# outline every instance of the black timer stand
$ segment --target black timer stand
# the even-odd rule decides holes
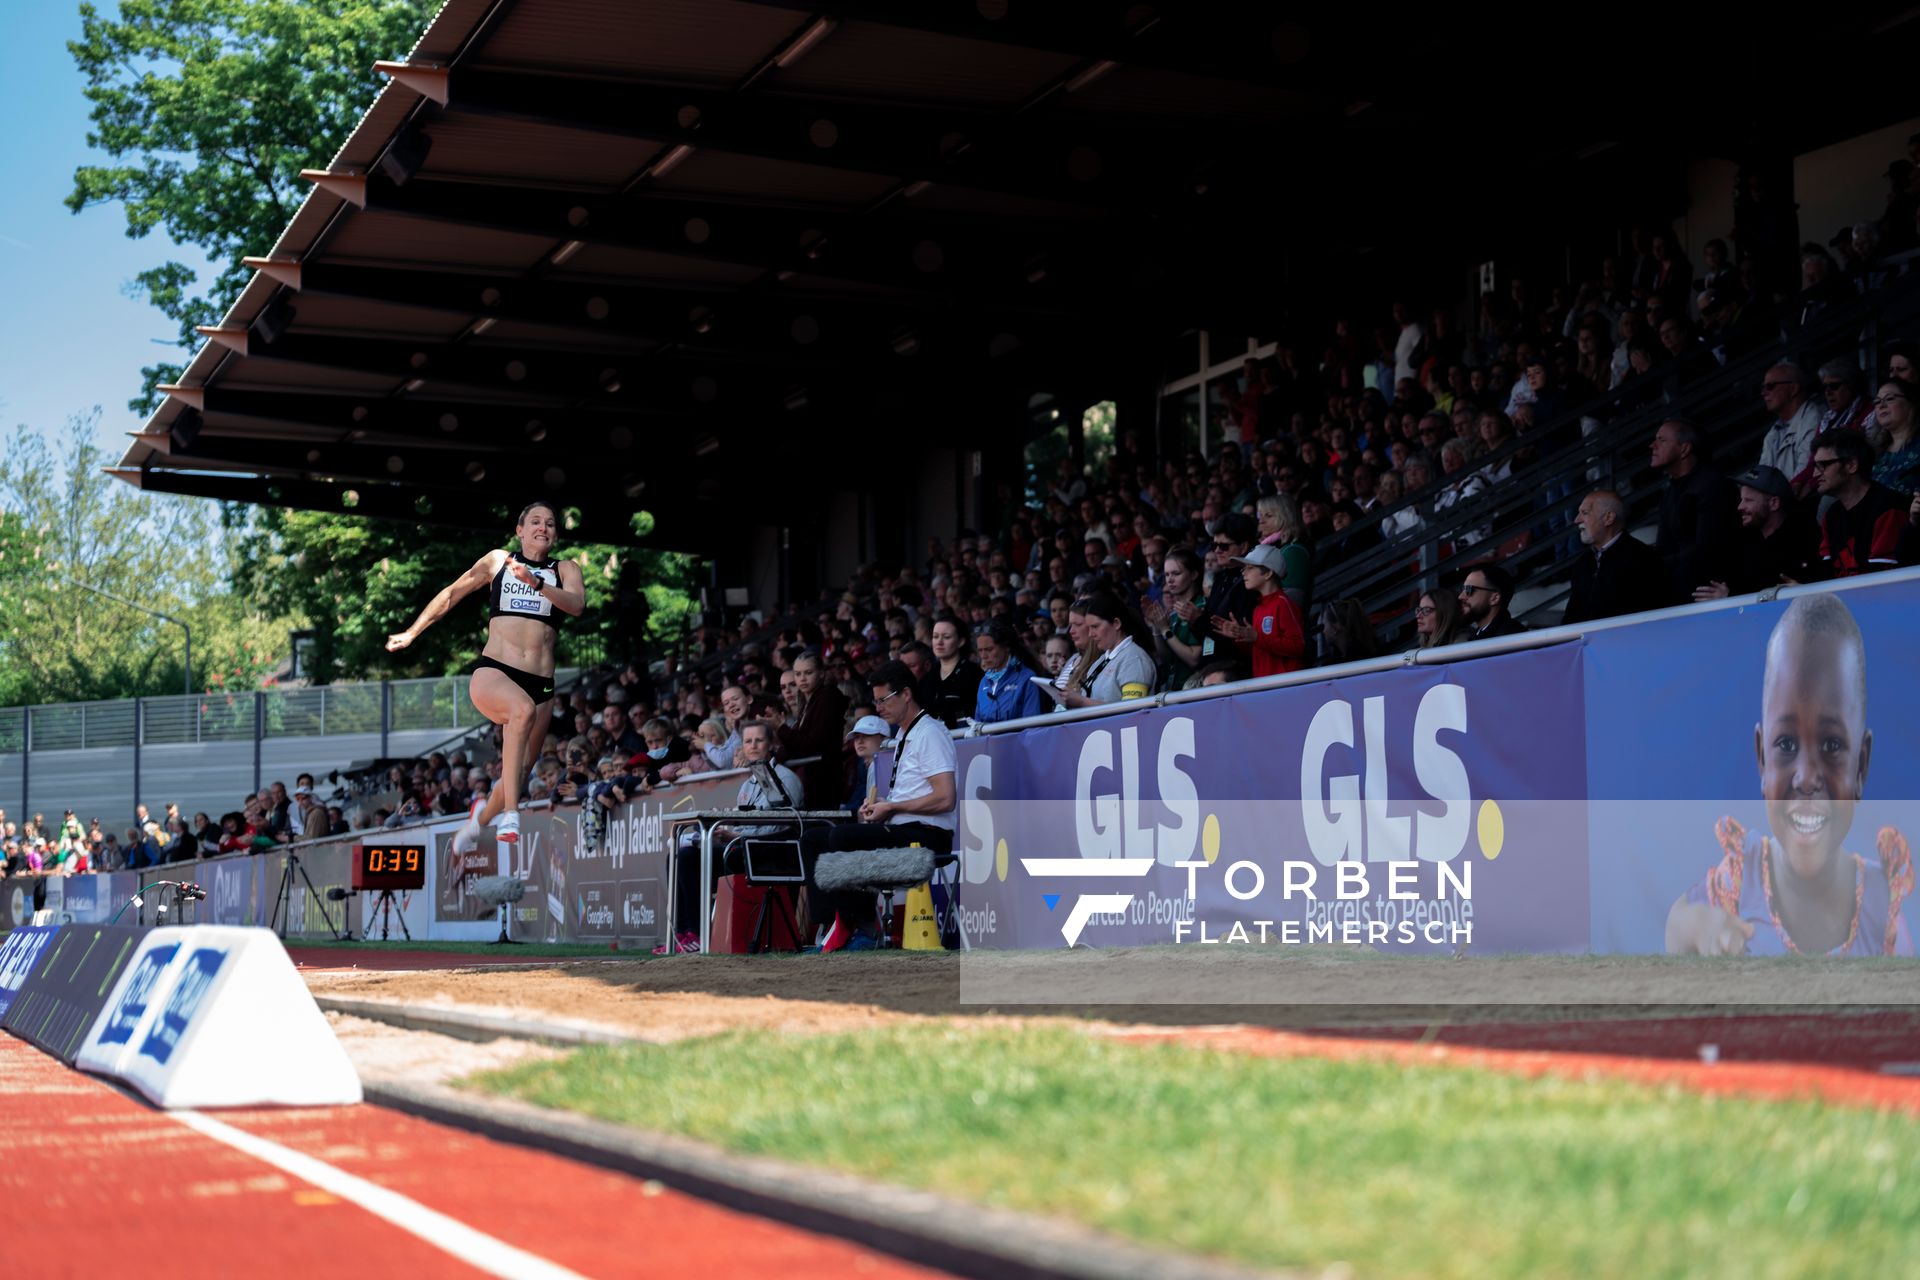
[[[391,922],[397,919],[405,939],[411,941],[410,933],[405,920],[402,908],[397,904],[392,889],[382,889],[372,905],[371,914],[366,919],[370,921],[375,915],[381,919],[381,938],[383,942],[388,940]],[[370,928],[363,931],[370,935]]]

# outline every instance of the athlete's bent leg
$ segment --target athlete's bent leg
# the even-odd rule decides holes
[[[534,717],[534,706],[530,697],[503,672],[489,668],[476,672],[471,679],[469,692],[476,709],[491,721],[502,726],[502,774],[499,784],[491,789],[488,801],[478,818],[480,825],[490,824],[504,810],[517,810],[520,787],[526,766],[525,749]]]

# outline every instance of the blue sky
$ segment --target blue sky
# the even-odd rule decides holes
[[[0,0],[0,209],[0,428],[0,454],[11,448],[19,425],[46,436],[62,432],[67,416],[99,405],[104,413],[96,440],[116,461],[141,418],[125,406],[139,386],[141,366],[174,357],[177,349],[152,342],[173,337],[173,323],[145,302],[126,297],[124,286],[139,271],[171,258],[204,268],[203,254],[174,246],[160,230],[136,241],[126,237],[124,210],[105,204],[75,215],[64,206],[75,168],[102,156],[87,147],[88,105],[82,93],[83,81],[64,45],[79,32],[78,0]]]

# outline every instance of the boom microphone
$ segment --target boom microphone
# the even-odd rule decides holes
[[[931,849],[923,846],[864,851],[834,851],[821,854],[816,863],[814,882],[822,892],[870,890],[877,891],[912,887],[931,880],[935,869],[954,860],[952,854],[937,854]]]
[[[489,912],[498,907],[521,901],[525,893],[526,883],[517,877],[497,875],[475,878],[469,881],[466,890],[469,896],[478,899],[484,906],[478,914],[482,919]]]

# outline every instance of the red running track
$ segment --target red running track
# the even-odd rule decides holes
[[[34,1280],[138,1274],[144,1280],[207,1280],[211,1277],[273,1275],[278,1280],[348,1276],[355,1280],[434,1280],[487,1274],[359,1206],[200,1132],[6,1035],[0,1035],[0,1201],[25,1213],[9,1233],[0,1275]],[[223,1122],[410,1198],[509,1245],[584,1276],[859,1277],[889,1280],[938,1275],[848,1243],[735,1212],[624,1175],[479,1137],[389,1110],[365,1105],[350,1108],[237,1110],[208,1113]]]
[[[1293,1032],[1246,1026],[1132,1029],[1116,1034],[1126,1040],[1176,1040],[1214,1049],[1265,1056],[1391,1061],[1408,1065],[1475,1067],[1532,1076],[1603,1077],[1768,1099],[1814,1098],[1830,1103],[1920,1114],[1920,1012],[1890,1012],[1593,1020],[1555,1023],[1437,1024],[1431,1027],[1341,1028]],[[1711,1045],[1713,1061],[1706,1061],[1701,1050]]]

